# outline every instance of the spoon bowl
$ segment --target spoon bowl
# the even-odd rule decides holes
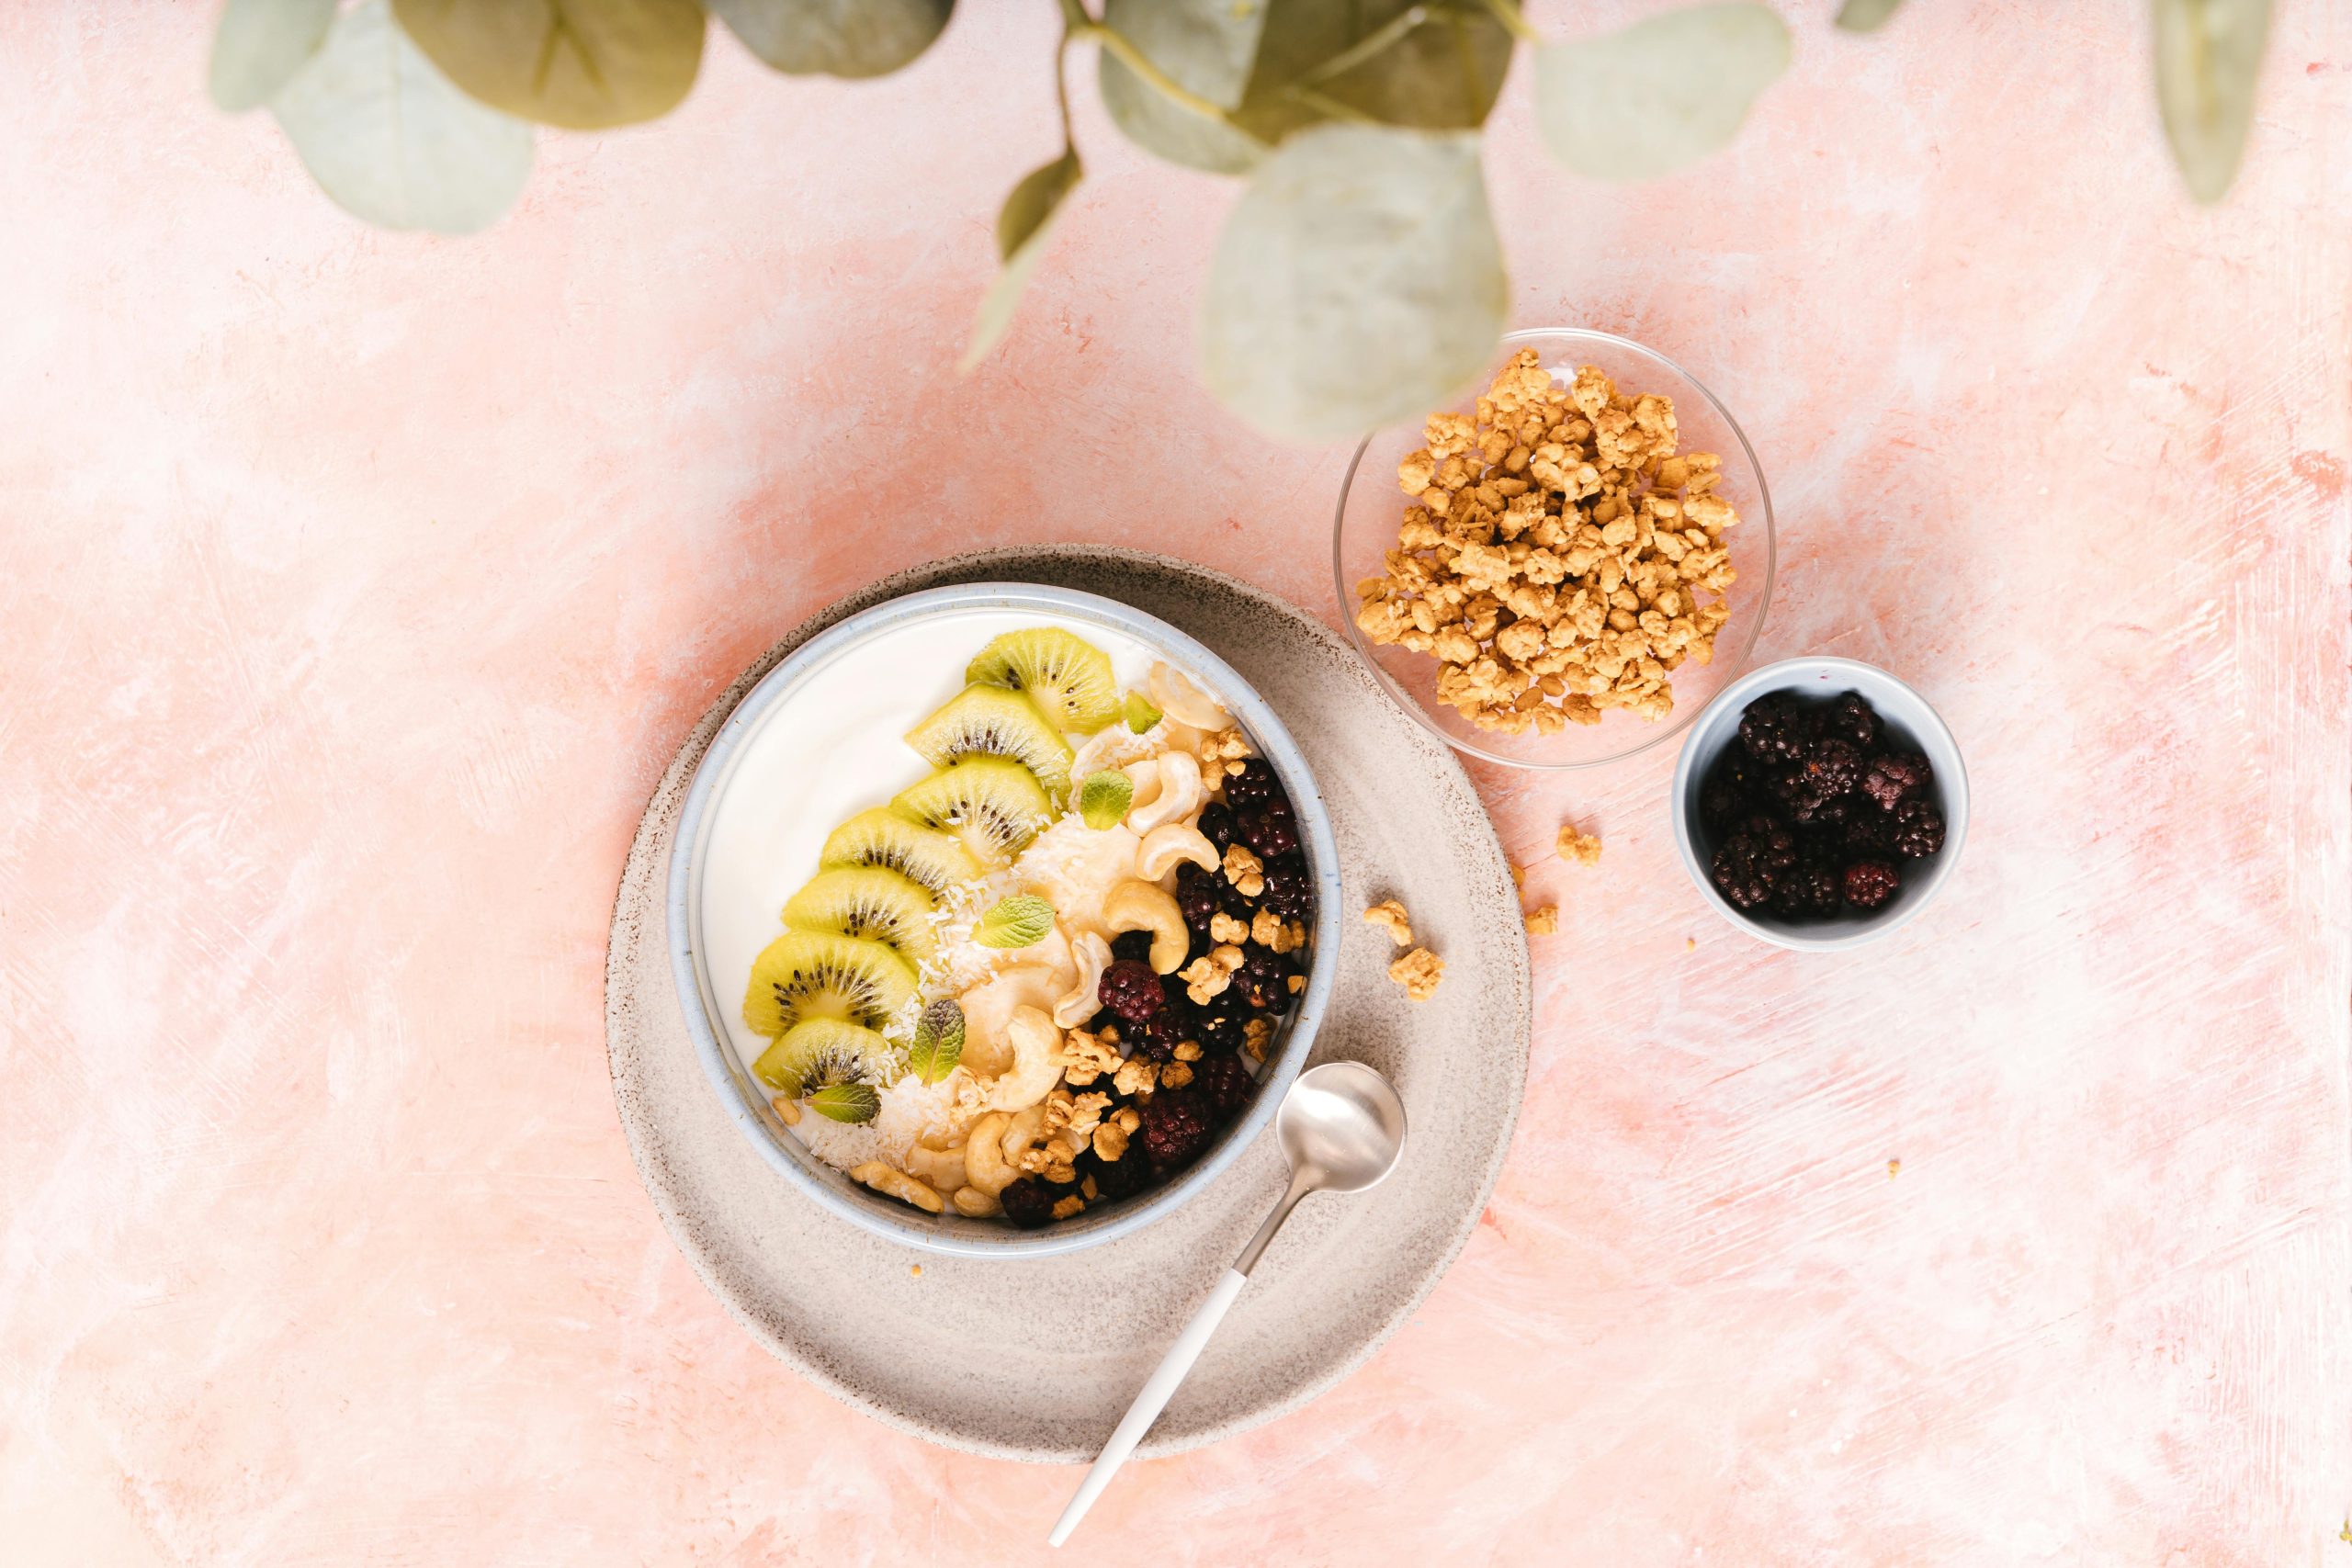
[[[1374,1069],[1354,1062],[1338,1061],[1318,1066],[1303,1074],[1282,1103],[1277,1117],[1277,1138],[1294,1172],[1307,1176],[1310,1188],[1331,1191],[1359,1191],[1378,1183],[1394,1168],[1404,1145],[1406,1121],[1402,1101],[1388,1080]]]

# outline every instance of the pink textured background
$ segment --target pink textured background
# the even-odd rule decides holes
[[[1320,565],[1336,455],[1274,449],[1225,418],[1191,379],[1191,313],[1228,185],[1143,164],[1079,105],[1090,179],[1005,351],[969,380],[947,370],[988,270],[995,201],[1052,148],[1048,7],[968,4],[938,51],[904,76],[863,86],[776,81],[718,37],[691,101],[653,129],[548,139],[521,209],[467,243],[368,232],[318,196],[266,117],[222,118],[199,93],[211,5],[14,6],[0,27],[0,1558],[30,1563],[1029,1562],[1075,1474],[958,1457],[849,1414],[764,1357],[696,1286],[637,1185],[605,1077],[599,967],[616,874],[644,795],[694,715],[783,628],[868,577],[973,544],[1075,537],[1174,550],[1333,615]],[[1597,870],[1538,869],[1566,923],[1536,948],[1541,1011],[1525,1118],[1486,1225],[1424,1312],[1362,1373],[1308,1410],[1211,1450],[1131,1472],[1089,1527],[1084,1557],[1107,1563],[1521,1562],[2352,1563],[2352,1114],[2346,1098],[2352,716],[2347,716],[2347,297],[2352,273],[2352,20],[2322,0],[2284,0],[2248,173],[2221,211],[2181,197],[2149,107],[2142,6],[1914,5],[1874,40],[1833,34],[1827,0],[1790,0],[1797,62],[1730,153],[1691,175],[1619,193],[1557,172],[1533,141],[1522,70],[1495,118],[1488,164],[1521,321],[1621,329],[1694,364],[1748,423],[1783,507],[1785,578],[1761,654],[1827,649],[1887,664],[1930,693],[1967,749],[1979,804],[1965,861],[1938,908],[1890,942],[1843,959],[1771,953],[1718,926],[1680,876],[1659,807],[1669,755],[1567,780],[1482,776],[1506,843],[1532,855],[1566,815],[1608,838]]]

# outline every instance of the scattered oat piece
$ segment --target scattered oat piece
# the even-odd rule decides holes
[[[910,1272],[912,1277],[921,1279],[922,1272],[922,1267],[919,1263],[910,1265]]]
[[[1442,980],[1444,964],[1442,959],[1426,948],[1417,948],[1395,961],[1388,969],[1388,976],[1405,988],[1408,998],[1415,1001],[1428,1000],[1434,994]]]
[[[1898,1158],[1892,1158],[1888,1161],[1887,1169],[1890,1181],[1899,1175],[1902,1161]]]
[[[1589,865],[1597,863],[1601,854],[1602,843],[1599,836],[1582,834],[1573,825],[1563,825],[1555,839],[1555,851],[1563,860],[1573,859],[1580,863]]]
[[[1510,868],[1515,888],[1523,889],[1527,868],[1513,863]]]
[[[1531,935],[1548,935],[1556,933],[1558,927],[1558,912],[1556,905],[1546,904],[1525,913],[1526,929]]]
[[[1686,951],[1694,951],[1696,946],[1695,938],[1686,937]]]
[[[1388,898],[1364,910],[1363,920],[1385,930],[1395,944],[1400,947],[1411,946],[1414,939],[1406,909],[1397,899]]]

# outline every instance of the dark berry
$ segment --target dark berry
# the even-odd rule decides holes
[[[1142,963],[1148,960],[1152,940],[1151,932],[1143,931],[1121,932],[1111,941],[1110,949],[1114,959]]]
[[[1036,1176],[1024,1176],[1006,1186],[998,1197],[1005,1216],[1013,1224],[1025,1229],[1040,1228],[1053,1222],[1052,1209],[1062,1195]]]
[[[1189,862],[1180,864],[1177,874],[1175,898],[1188,928],[1196,941],[1204,940],[1214,915],[1222,908],[1227,885],[1222,877]]]
[[[1786,919],[1798,919],[1836,915],[1840,908],[1841,879],[1838,871],[1818,863],[1804,863],[1785,874],[1774,888],[1770,901],[1774,913]]]
[[[1148,1160],[1138,1151],[1131,1150],[1115,1161],[1104,1160],[1089,1148],[1076,1162],[1081,1179],[1091,1176],[1101,1201],[1114,1201],[1134,1195],[1150,1185],[1151,1173]]]
[[[1292,852],[1298,848],[1299,840],[1291,807],[1286,801],[1273,800],[1262,807],[1241,813],[1238,819],[1239,835],[1244,842],[1261,857],[1269,859]]]
[[[1292,998],[1286,982],[1294,970],[1286,959],[1270,950],[1251,943],[1240,969],[1234,974],[1228,989],[1239,991],[1250,1009],[1278,1013],[1286,1010]]]
[[[1313,884],[1303,857],[1293,852],[1266,862],[1262,873],[1265,886],[1262,897],[1263,905],[1283,920],[1306,921],[1311,916],[1314,901]]]
[[[1279,799],[1288,804],[1279,781],[1271,764],[1261,757],[1243,760],[1239,773],[1227,774],[1223,783],[1225,797],[1237,812]]]
[[[1710,776],[1702,788],[1700,801],[1702,819],[1710,827],[1720,828],[1733,819],[1747,815],[1753,808],[1747,794],[1722,775]]]
[[[1201,1032],[1198,1016],[1188,1002],[1179,995],[1168,995],[1165,1006],[1152,1016],[1145,1025],[1137,1050],[1149,1060],[1162,1063],[1172,1059],[1175,1046],[1188,1040],[1198,1043]]]
[[[1715,886],[1736,908],[1752,909],[1768,902],[1780,878],[1797,863],[1794,836],[1768,817],[1760,814],[1746,819],[1715,852],[1711,869]]]
[[[1807,790],[1824,799],[1835,800],[1851,794],[1858,785],[1864,771],[1862,751],[1849,741],[1835,737],[1826,737],[1813,741],[1791,769]]]
[[[1198,1042],[1212,1052],[1228,1053],[1241,1048],[1252,1011],[1236,986],[1230,986],[1199,1011],[1195,1019]]]
[[[1904,800],[1922,795],[1932,784],[1932,773],[1927,759],[1916,753],[1889,753],[1873,758],[1860,782],[1860,789],[1883,810],[1893,813]]]
[[[1237,819],[1232,808],[1221,802],[1212,802],[1201,808],[1196,824],[1198,829],[1221,852],[1236,840],[1237,834]]]
[[[1166,994],[1160,978],[1146,963],[1124,960],[1110,964],[1103,972],[1097,991],[1102,1005],[1130,1024],[1143,1024],[1165,1005]]]
[[[1892,834],[1892,846],[1897,854],[1908,859],[1923,859],[1938,853],[1944,842],[1945,824],[1935,802],[1923,798],[1905,799],[1896,809]]]
[[[1894,852],[1893,822],[1885,814],[1865,806],[1850,812],[1839,840],[1844,860],[1883,858]]]
[[[1766,762],[1795,761],[1814,734],[1809,716],[1788,693],[1770,693],[1753,701],[1744,711],[1738,729],[1742,744],[1752,757]]]
[[[1867,701],[1857,693],[1848,692],[1837,697],[1818,717],[1824,736],[1840,739],[1865,753],[1877,746],[1880,731],[1879,718]]]
[[[1847,901],[1863,909],[1875,909],[1885,904],[1900,887],[1900,877],[1895,866],[1883,861],[1866,860],[1854,863],[1844,873],[1842,891]]]
[[[1159,1090],[1142,1105],[1140,1133],[1144,1151],[1156,1172],[1165,1175],[1191,1162],[1207,1145],[1213,1132],[1208,1100],[1189,1086],[1182,1089]]]
[[[1218,1122],[1229,1121],[1247,1104],[1258,1087],[1248,1066],[1237,1056],[1230,1055],[1213,1055],[1194,1064],[1193,1085],[1209,1102]]]

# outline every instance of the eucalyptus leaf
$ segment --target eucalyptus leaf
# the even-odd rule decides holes
[[[455,83],[482,102],[521,118],[568,129],[604,129],[656,118],[682,101],[695,78],[703,47],[706,17],[698,0],[393,0],[401,27]]]
[[[1872,32],[1883,27],[1901,6],[1903,0],[1845,0],[1833,23],[1839,29],[1860,33]]]
[[[1208,279],[1204,328],[1204,377],[1211,390],[1253,424],[1277,435],[1309,442],[1351,435],[1442,406],[1492,360],[1503,326],[1507,293],[1499,247],[1489,211],[1476,135],[1336,123],[1296,133],[1259,168],[1223,231]]]
[[[974,930],[974,939],[984,945],[1002,949],[1013,949],[1029,946],[1042,940],[1053,927],[1056,912],[1050,901],[1035,895],[1017,895],[1003,899],[986,913]]]
[[[2154,0],[2154,39],[2158,100],[2165,132],[2191,193],[2199,202],[2216,202],[2227,192],[2241,161],[2253,116],[2256,87],[2269,25],[2270,0]]]
[[[1121,770],[1112,769],[1091,773],[1084,781],[1078,795],[1078,808],[1080,818],[1091,829],[1105,830],[1119,824],[1125,818],[1133,801],[1134,784],[1128,774]]]
[[[271,100],[271,110],[311,175],[333,199],[360,219],[385,228],[462,234],[484,229],[510,208],[528,177],[535,152],[530,126],[480,104],[449,83],[394,24],[386,0],[367,0],[337,18],[322,48]]]
[[[1238,107],[1249,83],[1268,10],[1266,0],[1104,0],[1103,24],[1122,34],[1178,85],[1228,110]],[[1250,138],[1170,101],[1105,50],[1099,59],[1099,86],[1104,107],[1123,132],[1144,150],[1179,164],[1222,173],[1243,172],[1255,162],[1261,149]]]
[[[1161,711],[1139,693],[1128,692],[1125,697],[1122,707],[1122,715],[1131,732],[1140,735],[1148,732],[1164,717]]]
[[[274,96],[321,46],[335,17],[335,0],[227,0],[216,30],[209,66],[208,91],[218,107],[232,113],[257,107]]]
[[[755,56],[775,69],[790,74],[822,74],[852,79],[871,78],[898,70],[919,57],[941,33],[952,14],[954,0],[704,0],[707,5]]]
[[[854,1081],[832,1084],[818,1089],[809,1095],[805,1102],[810,1110],[836,1122],[860,1124],[872,1122],[879,1112],[879,1094],[873,1085]]]
[[[1061,158],[1033,171],[1018,183],[1006,200],[998,219],[997,240],[1001,266],[979,305],[970,342],[958,367],[967,372],[986,357],[1005,334],[1032,274],[1047,247],[1068,195],[1079,184],[1083,169],[1074,151],[1067,151]]]
[[[1658,14],[1614,34],[1547,45],[1536,51],[1536,110],[1546,145],[1561,163],[1581,174],[1610,180],[1634,180],[1669,174],[1698,162],[1730,142],[1757,96],[1784,71],[1791,56],[1788,30],[1770,7],[1751,3],[1701,6]]]
[[[1473,0],[1446,4],[1396,0],[1358,0],[1342,6],[1329,0],[1272,0],[1259,53],[1237,122],[1264,142],[1277,143],[1299,129],[1335,118],[1364,117],[1385,125],[1430,130],[1465,130],[1482,126],[1500,93],[1516,42],[1488,7]],[[1332,67],[1352,54],[1357,57],[1337,71]]]
[[[967,1022],[960,1005],[952,998],[933,1001],[920,1016],[909,1051],[909,1066],[925,1085],[934,1085],[944,1079],[958,1063],[966,1041]]]

